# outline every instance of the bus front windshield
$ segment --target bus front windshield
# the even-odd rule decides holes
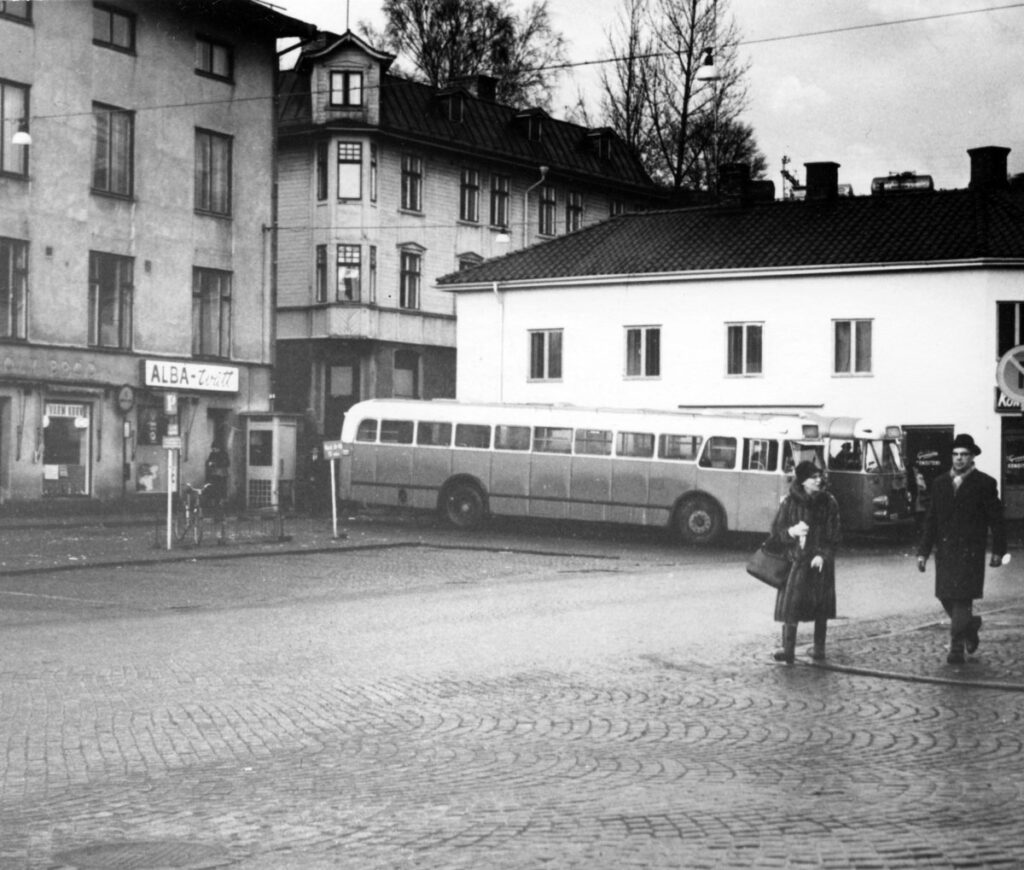
[[[803,461],[810,461],[814,463],[820,468],[824,468],[824,454],[823,445],[819,443],[812,443],[787,440],[784,445],[783,469],[785,473],[792,473],[797,465]]]
[[[904,465],[898,443],[890,440],[873,440],[863,442],[865,446],[865,470],[870,473],[895,473],[904,471]]]

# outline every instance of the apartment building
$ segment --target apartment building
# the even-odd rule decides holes
[[[446,273],[590,226],[615,214],[649,207],[666,201],[621,140],[609,129],[589,129],[553,118],[540,109],[520,111],[494,101],[495,81],[483,75],[439,89],[388,74],[393,58],[348,32],[342,35],[323,33],[304,47],[282,84],[278,156],[279,182],[277,336],[277,403],[284,410],[305,413],[325,438],[337,438],[344,413],[355,402],[371,396],[454,397],[456,382],[454,296],[435,287],[435,280]]]
[[[244,464],[240,414],[269,409],[273,347],[273,191],[277,38],[310,35],[314,29],[252,0],[154,2],[147,1],[0,2],[0,502],[77,498],[111,499],[165,492],[174,470],[185,480],[202,480],[204,460],[215,439],[231,449],[233,482]],[[179,445],[180,468],[169,469],[165,437]]]

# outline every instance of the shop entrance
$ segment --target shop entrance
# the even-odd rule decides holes
[[[927,504],[927,494],[935,477],[949,470],[952,460],[951,455],[954,436],[954,426],[904,426],[905,444],[905,459],[908,475],[908,485],[915,502],[914,508],[918,512],[923,511]],[[923,491],[919,488],[918,474],[925,485]]]
[[[47,401],[44,406],[43,429],[43,496],[86,496],[90,494],[90,454],[91,408],[90,404]]]
[[[1001,464],[1002,468],[1001,493],[1006,519],[1024,519],[1024,416],[1003,416],[1002,422]]]

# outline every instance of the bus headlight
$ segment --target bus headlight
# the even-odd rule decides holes
[[[889,498],[886,494],[872,498],[873,516],[876,520],[887,520],[889,517]]]

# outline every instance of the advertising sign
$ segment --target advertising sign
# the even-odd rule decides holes
[[[239,391],[239,371],[237,367],[208,364],[162,360],[143,360],[143,382],[148,387],[178,390],[186,390],[206,392],[235,393]]]
[[[1017,402],[1024,402],[1024,345],[1019,345],[1006,352],[1000,359],[997,365],[996,379],[998,386],[1007,397]]]

